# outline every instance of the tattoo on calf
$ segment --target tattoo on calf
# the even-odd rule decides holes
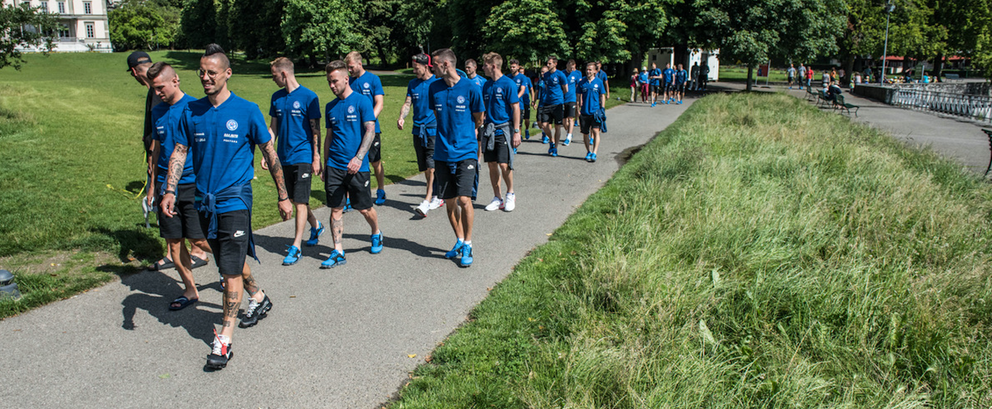
[[[252,296],[259,291],[257,284],[252,274],[249,273],[248,275],[243,277],[244,287],[249,296]]]
[[[332,218],[331,222],[332,226],[332,236],[334,244],[338,244],[342,242],[343,230],[343,218],[336,219]]]

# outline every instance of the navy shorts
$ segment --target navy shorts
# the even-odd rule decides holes
[[[213,253],[220,274],[227,276],[241,275],[246,260],[251,232],[250,227],[250,214],[248,210],[236,210],[218,215],[218,230],[216,239],[207,239]],[[208,231],[209,222],[204,213],[198,213],[200,225],[204,232]]]
[[[203,239],[205,236],[199,222],[195,205],[195,195],[196,189],[194,183],[178,185],[174,210],[178,214],[168,217],[164,215],[160,206],[162,198],[158,193],[162,193],[162,183],[156,182],[155,186],[157,214],[161,237],[165,239]]]
[[[373,203],[370,191],[370,172],[358,172],[354,174],[349,174],[348,171],[325,166],[325,188],[327,200],[327,206],[333,208],[343,208],[346,202],[346,194],[351,203],[352,207],[357,210],[364,210],[372,207]]]
[[[435,161],[436,166],[435,171],[435,175],[439,191],[437,193],[438,197],[442,199],[451,199],[462,196],[470,197],[473,201],[477,198],[478,175],[478,159],[467,159],[457,162]]]
[[[307,163],[296,164],[283,166],[283,173],[288,196],[295,204],[309,204],[311,188],[312,164]]]

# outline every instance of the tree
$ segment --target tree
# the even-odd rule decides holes
[[[354,50],[361,50],[365,40],[356,27],[362,26],[358,19],[359,13],[344,13],[340,10],[360,10],[362,6],[358,0],[286,0],[283,20],[281,28],[287,47],[287,53],[291,56],[302,57],[308,55],[312,57],[320,56],[326,61]]]
[[[203,48],[207,45],[215,42],[215,32],[217,21],[216,16],[217,12],[214,0],[185,0],[183,6],[181,20],[181,39],[185,46],[191,48]]]
[[[235,0],[233,4],[230,32],[235,48],[243,50],[249,60],[263,57],[274,57],[284,52],[286,46],[281,29],[282,18],[285,5],[284,0]]]
[[[22,54],[17,48],[39,47],[45,54],[53,48],[53,44],[51,35],[57,27],[58,23],[54,15],[42,11],[40,7],[36,8],[29,7],[27,3],[16,6],[10,6],[0,5],[0,69],[12,65],[16,70],[20,70],[21,65],[24,61]]]
[[[138,0],[126,0],[110,11],[108,16],[111,42],[118,51],[134,49],[153,49],[172,46],[179,29],[179,15],[177,10],[168,5],[164,5]]]
[[[552,54],[561,55],[570,49],[561,19],[553,10],[559,9],[549,0],[521,0],[505,2],[494,7],[482,27],[483,38],[486,42],[477,46],[480,50],[484,48],[504,55],[506,59],[515,58],[525,61],[538,61]],[[463,43],[471,43],[462,38]]]

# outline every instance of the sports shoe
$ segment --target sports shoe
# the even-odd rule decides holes
[[[677,104],[679,105],[683,104],[683,101],[678,101]]]
[[[376,196],[375,205],[383,205],[385,202],[386,198],[386,194],[384,190],[382,189],[377,189]]]
[[[591,162],[596,162],[597,158],[597,154],[596,153],[592,153],[590,159]]]
[[[656,106],[656,102],[652,102],[650,106],[653,107],[655,107]]]
[[[228,337],[222,335],[218,335],[214,329],[215,337],[212,346],[212,352],[207,357],[207,367],[213,369],[220,369],[224,368],[233,356],[232,345]]]
[[[311,227],[310,232],[310,237],[304,244],[311,247],[317,245],[319,241],[319,237],[325,230],[323,225],[318,221],[316,228]]]
[[[512,212],[515,208],[515,194],[513,193],[507,193],[506,198],[503,204],[502,209],[507,212]]]
[[[347,198],[346,201],[345,205],[343,209],[343,213],[346,213],[352,211],[353,209],[351,205],[350,198]]]
[[[430,206],[430,210],[434,210],[444,206],[445,202],[441,199],[435,196],[431,201]]]
[[[564,146],[568,146],[571,142],[572,136],[571,134],[567,134],[565,140],[561,142],[561,145]]]
[[[301,249],[293,245],[289,246],[288,255],[284,258],[283,263],[284,266],[289,266],[297,263],[301,255]]]
[[[494,211],[498,209],[502,206],[503,202],[499,197],[494,197],[489,205],[488,204],[485,208],[486,211]]]
[[[462,248],[462,254],[460,262],[460,267],[470,267],[474,260],[472,252],[472,248],[470,244],[464,244]]]
[[[450,259],[456,257],[460,257],[462,254],[462,249],[464,246],[464,240],[459,239],[456,243],[452,249],[445,254],[445,258]]]
[[[557,157],[558,155],[557,149],[555,145],[556,144],[551,143],[548,152],[549,155],[553,157]]]
[[[529,141],[530,137],[529,129],[525,129],[524,139]]]
[[[591,161],[592,152],[587,152],[587,154],[585,156],[585,160],[587,161]]]
[[[370,251],[372,254],[376,254],[380,253],[383,249],[383,236],[380,230],[380,232],[371,236],[371,247]]]
[[[256,325],[258,321],[267,316],[267,312],[272,308],[272,304],[266,294],[261,302],[256,301],[253,297],[249,297],[249,305],[245,312],[244,316],[239,324],[239,328],[247,328]]]
[[[595,139],[594,137],[590,135],[589,139],[589,143],[592,144],[594,143]]]
[[[334,249],[328,259],[321,263],[320,269],[328,269],[332,268],[346,264],[346,260],[343,254]]]
[[[545,134],[542,134],[542,144],[547,144],[550,142],[550,138]]]
[[[425,200],[419,205],[415,207],[415,212],[421,216],[426,217],[430,209],[431,205],[431,201],[427,200]]]

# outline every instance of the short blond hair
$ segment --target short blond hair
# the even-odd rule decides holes
[[[363,63],[363,59],[361,53],[360,53],[356,51],[352,51],[347,54],[344,60],[347,63],[351,62],[355,62],[361,64]]]
[[[279,70],[284,71],[290,73],[294,73],[294,63],[289,59],[285,57],[278,57],[270,63],[270,66]]]
[[[502,67],[503,60],[501,56],[495,52],[491,52],[484,55],[483,59],[486,64],[494,64],[498,67]]]

